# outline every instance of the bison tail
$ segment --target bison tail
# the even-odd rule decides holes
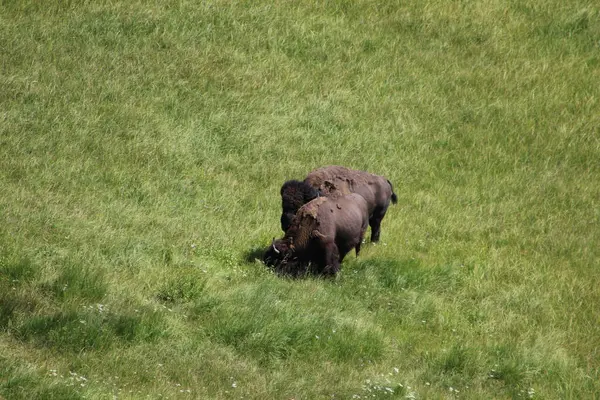
[[[389,184],[392,191],[391,198],[391,200],[393,204],[397,204],[398,200],[397,196],[394,192],[392,183],[388,180],[387,179],[388,184]]]

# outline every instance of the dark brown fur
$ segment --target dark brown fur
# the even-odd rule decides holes
[[[300,206],[320,195],[334,198],[351,193],[358,193],[365,199],[368,205],[369,217],[369,224],[371,228],[371,242],[377,242],[380,237],[380,228],[381,222],[385,215],[390,203],[397,204],[397,197],[393,190],[391,182],[383,177],[363,171],[354,170],[339,166],[330,166],[317,169],[309,173],[303,182],[297,181],[288,181],[281,187],[282,207],[281,225],[285,232],[290,225],[293,217]]]
[[[302,206],[296,213],[291,225],[282,239],[275,240],[270,248],[265,254],[263,259],[267,265],[275,266],[279,270],[294,275],[301,271],[308,270],[319,274],[334,275],[339,271],[340,265],[346,254],[354,248],[358,256],[363,236],[368,224],[368,206],[366,200],[359,194],[349,194],[333,198],[319,197]]]
[[[282,199],[282,211],[281,222],[282,230],[286,231],[289,228],[296,213],[302,206],[319,196],[318,190],[297,180],[292,180],[285,182],[280,191]]]

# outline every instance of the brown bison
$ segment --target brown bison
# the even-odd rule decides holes
[[[391,182],[384,177],[362,171],[354,170],[339,166],[329,166],[317,169],[309,173],[303,181],[291,180],[284,183],[281,189],[282,205],[281,226],[283,231],[287,231],[298,209],[303,205],[317,197],[322,196],[335,198],[350,193],[358,193],[365,199],[368,205],[369,223],[371,230],[371,242],[377,242],[380,237],[380,225],[391,202],[397,204],[397,197],[393,190]]]
[[[278,271],[293,275],[297,275],[305,271],[332,276],[339,271],[340,265],[346,254],[354,248],[358,256],[363,237],[368,225],[368,205],[366,201],[361,195],[352,193],[334,198],[318,197],[299,208],[294,217],[283,238],[273,241],[272,245],[264,255],[263,260],[268,266],[275,266]]]

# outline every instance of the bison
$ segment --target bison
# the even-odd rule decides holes
[[[371,242],[379,242],[381,222],[385,215],[390,203],[397,204],[397,196],[394,192],[391,182],[384,177],[363,171],[354,170],[339,166],[327,166],[315,170],[309,173],[303,181],[291,180],[284,183],[280,191],[282,202],[281,229],[285,232],[289,228],[298,209],[310,201],[320,196],[335,198],[350,193],[358,193],[365,199],[368,205],[369,223],[371,230]]]
[[[368,203],[361,195],[353,193],[335,198],[318,197],[300,207],[294,217],[283,238],[273,241],[272,245],[264,255],[263,260],[268,266],[275,266],[278,271],[292,275],[296,275],[308,270],[320,274],[331,276],[335,275],[340,269],[340,265],[346,254],[354,248],[357,256],[360,251],[361,242],[368,225]]]

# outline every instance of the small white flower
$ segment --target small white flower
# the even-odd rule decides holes
[[[237,383],[235,382],[233,382],[232,385],[233,388],[236,388],[237,387]]]

